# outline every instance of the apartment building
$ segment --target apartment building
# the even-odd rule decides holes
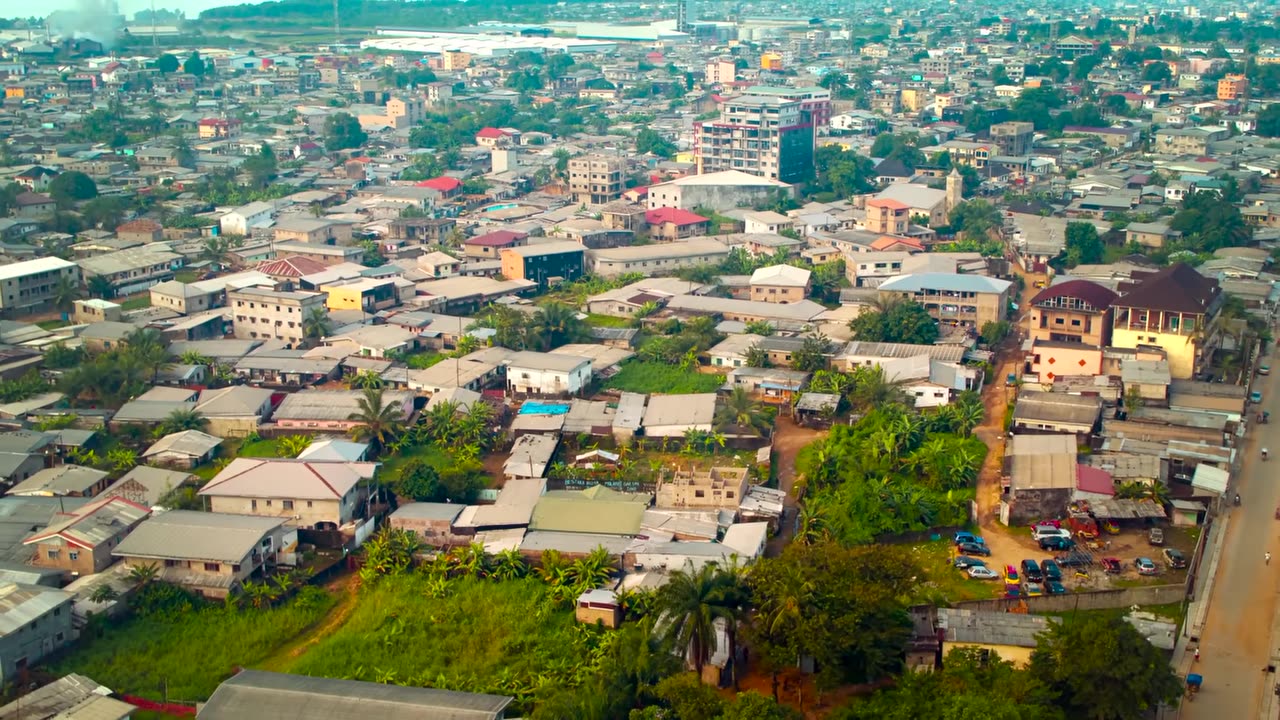
[[[866,202],[866,214],[865,223],[867,231],[875,233],[901,235],[906,233],[910,223],[910,206],[898,200],[877,198]]]
[[[705,69],[705,84],[727,84],[735,81],[737,70],[735,62],[732,58],[720,58],[708,62]]]
[[[0,312],[19,312],[30,311],[44,306],[52,301],[54,292],[62,278],[78,285],[80,281],[80,267],[74,263],[54,257],[47,257],[0,266]]]
[[[274,241],[279,242],[320,244],[331,245],[349,243],[352,238],[352,228],[349,222],[320,218],[308,218],[296,217],[279,221],[274,227]]]
[[[941,323],[980,329],[985,323],[1003,320],[1008,309],[1012,282],[980,275],[966,275],[947,273],[917,273],[897,277],[880,284],[878,290],[882,300],[902,298],[921,304],[931,316]]]
[[[800,103],[802,112],[808,113],[815,128],[824,127],[829,124],[833,115],[831,93],[828,89],[816,86],[800,87],[753,86],[746,89],[746,94],[772,96]]]
[[[1029,317],[1029,334],[1032,339],[1040,341],[1076,343],[1096,347],[1104,347],[1110,343],[1111,333],[1111,307],[1117,296],[1112,290],[1087,280],[1068,280],[1043,289],[1030,300],[1031,310]]]
[[[1029,122],[1011,121],[992,125],[989,130],[991,138],[998,149],[1000,155],[1013,156],[1021,156],[1029,153],[1033,144],[1034,134],[1034,124]]]
[[[1122,287],[1123,295],[1114,302],[1111,345],[1120,348],[1136,348],[1142,345],[1157,346],[1165,350],[1173,379],[1190,379],[1211,355],[1218,338],[1216,322],[1222,302],[1222,292],[1217,280],[1205,277],[1189,266],[1179,263],[1142,278],[1135,277],[1134,286]]]
[[[577,203],[604,204],[620,198],[625,189],[625,179],[626,163],[624,158],[597,154],[592,154],[571,159],[568,166],[570,191]]]
[[[176,270],[184,265],[184,256],[167,250],[144,248],[139,247],[82,259],[78,263],[86,278],[96,276],[103,277],[109,281],[117,295],[126,295],[145,290],[157,284],[174,278]]]
[[[788,182],[802,181],[812,173],[814,158],[814,124],[811,114],[803,109],[803,102],[770,95],[744,95],[723,100],[719,105],[720,117],[716,120],[695,123],[695,159],[698,174],[728,170],[738,170],[770,179]]]
[[[1153,150],[1158,153],[1201,156],[1207,154],[1208,143],[1225,139],[1229,136],[1229,130],[1224,127],[1192,127],[1190,128],[1165,128],[1156,132]]]
[[[716,264],[728,257],[729,249],[724,243],[708,238],[696,238],[686,241],[627,247],[593,249],[585,251],[589,272],[606,277],[612,277],[626,273],[639,272],[648,275],[668,274],[685,267]]]
[[[1249,84],[1245,75],[1241,74],[1228,74],[1218,80],[1217,89],[1217,100],[1237,100],[1245,98],[1248,92]]]
[[[500,255],[502,275],[509,280],[528,280],[538,283],[539,287],[545,289],[554,278],[572,282],[584,274],[584,246],[572,241],[558,241],[507,248],[501,251]]]
[[[228,293],[228,306],[232,309],[234,336],[239,339],[279,339],[294,347],[305,342],[304,320],[316,309],[327,313],[325,293],[286,292],[255,288],[247,288]]]

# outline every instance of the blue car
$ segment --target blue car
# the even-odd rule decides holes
[[[984,545],[986,544],[983,538],[972,533],[962,531],[956,533],[953,540],[954,544],[969,543]]]
[[[1249,396],[1249,401],[1252,403],[1260,403],[1262,400],[1262,393],[1259,391],[1252,391]]]

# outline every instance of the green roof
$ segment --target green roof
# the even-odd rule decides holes
[[[529,526],[530,530],[629,535],[638,533],[643,515],[651,500],[650,495],[624,493],[600,485],[581,491],[553,491],[545,493],[535,506]]]

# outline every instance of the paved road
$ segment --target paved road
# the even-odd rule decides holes
[[[1264,688],[1264,671],[1270,656],[1270,638],[1280,582],[1280,542],[1276,542],[1280,523],[1275,518],[1275,509],[1280,506],[1280,484],[1274,477],[1280,470],[1280,422],[1253,426],[1243,447],[1245,458],[1237,487],[1242,499],[1242,507],[1230,509],[1231,516],[1201,638],[1201,657],[1194,670],[1205,676],[1204,687],[1194,702],[1184,703],[1179,720],[1250,719],[1256,717]],[[1254,380],[1264,393],[1262,408],[1280,421],[1280,385],[1269,377]],[[1265,463],[1259,461],[1262,446],[1278,456]],[[1274,557],[1269,567],[1264,564],[1264,553],[1270,551]]]

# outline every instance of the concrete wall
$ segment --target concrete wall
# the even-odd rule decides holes
[[[1136,605],[1146,606],[1179,603],[1185,599],[1187,594],[1186,585],[1174,585],[1156,585],[1107,590],[1070,593],[1062,595],[1033,597],[1022,599],[1000,599],[962,602],[955,603],[954,607],[960,609],[995,612],[1005,612],[1024,601],[1031,613],[1039,613],[1124,608]]]

